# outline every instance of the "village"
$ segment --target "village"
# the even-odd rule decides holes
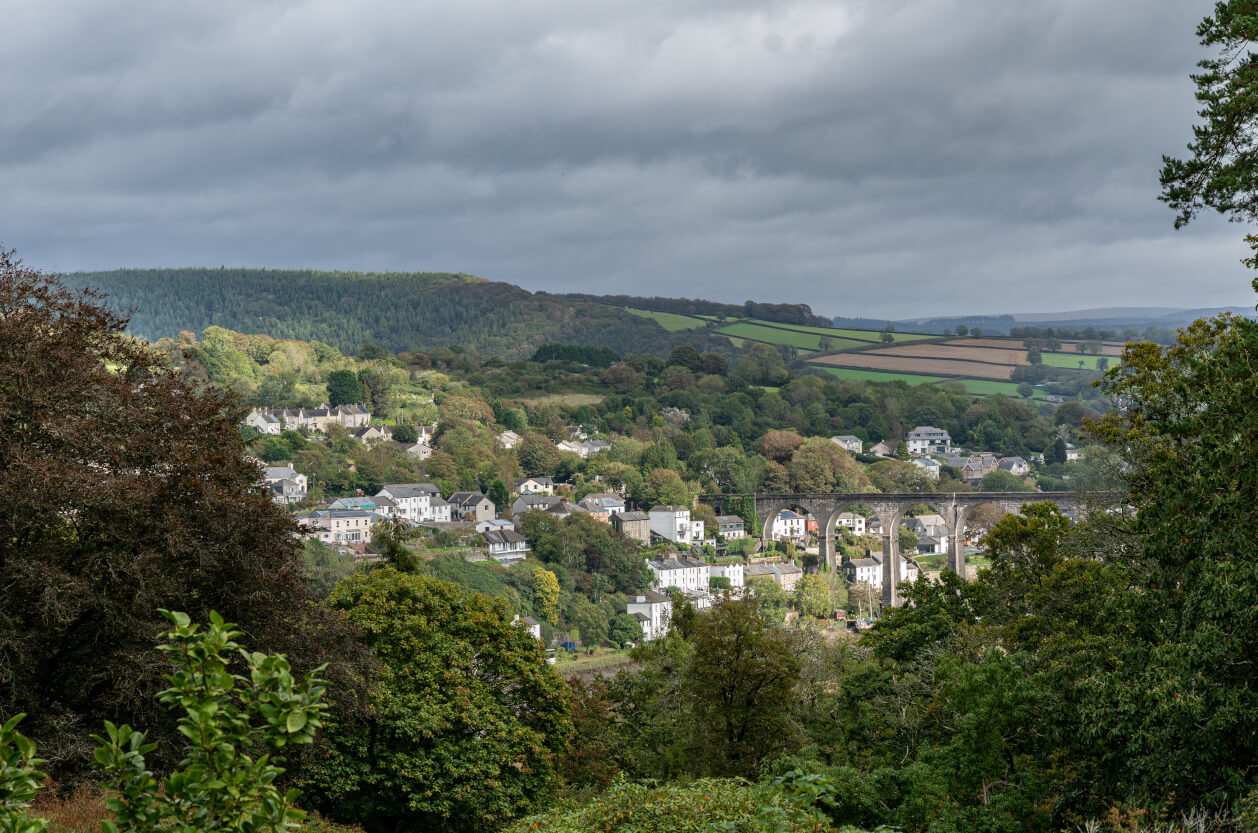
[[[826,613],[855,630],[866,628],[878,614],[885,578],[882,519],[858,506],[835,517],[832,530],[820,529],[826,521],[798,508],[780,509],[766,529],[753,530],[747,516],[715,514],[706,504],[633,506],[626,496],[612,489],[574,494],[573,485],[540,475],[516,478],[502,506],[480,490],[445,493],[433,482],[387,483],[373,494],[329,498],[313,509],[307,505],[307,477],[281,461],[263,467],[262,484],[275,502],[302,509],[297,516],[303,535],[363,561],[379,560],[373,536],[378,524],[395,520],[415,528],[456,535],[466,560],[512,565],[527,560],[532,551],[523,520],[534,512],[558,521],[579,513],[607,526],[638,547],[650,576],[649,585],[627,599],[622,610],[639,624],[642,640],[656,640],[668,632],[675,593],[699,610],[709,609],[726,594],[734,599],[751,592],[759,580],[773,582],[786,596],[796,593],[800,579],[825,567],[818,548],[822,534],[834,534],[839,542],[838,578],[847,584],[849,598],[859,600],[850,614],[839,606]],[[829,440],[847,453],[905,458],[928,479],[937,480],[945,465],[959,472],[964,482],[977,488],[990,473],[1003,471],[1018,479],[1031,473],[1032,461],[957,448],[946,430],[922,425],[907,433],[901,444],[873,443],[868,449],[856,435],[838,435]],[[387,443],[420,460],[430,457],[437,424],[415,426],[413,442],[394,441],[394,427],[375,420],[361,404],[333,407],[267,410],[255,408],[245,417],[244,425],[265,436],[292,429],[317,439],[335,425],[364,445]],[[923,496],[923,505],[905,514],[896,530],[900,581],[937,580],[951,545],[949,527]],[[983,563],[982,536],[1002,512],[978,515],[961,533],[969,581]],[[568,439],[555,443],[556,450],[587,458],[605,452],[612,444],[571,425]],[[495,439],[507,451],[522,441],[518,433],[505,429]],[[540,631],[537,620],[524,616],[525,624]],[[1078,451],[1070,446],[1066,454],[1077,459]]]

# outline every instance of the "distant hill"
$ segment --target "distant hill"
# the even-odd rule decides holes
[[[621,353],[652,353],[663,355],[681,343],[703,345],[703,333],[670,332],[651,319],[586,299],[530,292],[513,285],[459,273],[371,273],[298,270],[185,268],[105,271],[63,275],[67,284],[94,287],[108,294],[111,307],[132,310],[131,333],[149,340],[177,336],[180,331],[200,332],[212,324],[245,333],[265,333],[274,337],[326,342],[348,353],[370,342],[395,352],[462,344],[483,353],[515,358],[529,355],[543,343],[558,342],[609,347]],[[712,350],[733,351],[726,339],[710,338]]]
[[[1253,308],[1237,307],[1182,309],[1158,307],[1115,307],[1067,311],[993,315],[966,315],[927,317],[895,320],[835,316],[832,326],[878,329],[890,323],[901,329],[910,329],[922,332],[942,333],[946,330],[953,331],[960,325],[972,329],[977,326],[990,335],[1007,334],[1014,328],[1030,326],[1055,329],[1082,330],[1090,327],[1117,333],[1130,328],[1145,330],[1150,328],[1177,329],[1199,318],[1210,317],[1225,312],[1254,318]]]

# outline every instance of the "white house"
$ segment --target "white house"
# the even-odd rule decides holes
[[[269,435],[280,435],[282,428],[280,420],[268,412],[259,408],[253,408],[243,420],[242,424],[256,429],[259,433]]]
[[[308,479],[306,475],[298,473],[290,465],[265,467],[263,474],[263,479],[275,502],[285,504],[298,502],[306,498],[308,490]]]
[[[728,579],[731,592],[736,596],[740,596],[745,585],[745,566],[741,561],[732,563],[709,565],[709,572],[710,578],[724,577]]]
[[[408,455],[420,460],[428,459],[432,454],[432,449],[426,440],[414,443],[399,443],[399,447]]]
[[[881,590],[882,584],[882,569],[881,556],[871,555],[871,557],[847,560],[842,566],[849,582],[867,582],[874,590]]]
[[[652,575],[652,587],[657,590],[665,590],[669,588],[676,588],[686,593],[707,593],[710,589],[710,566],[704,561],[680,555],[675,555],[656,560],[646,559],[646,564]]]
[[[866,534],[866,519],[861,515],[851,512],[845,512],[840,514],[836,520],[836,526],[842,526],[852,531],[853,534],[858,536]]]
[[[374,513],[362,510],[320,510],[298,517],[307,537],[313,537],[327,544],[366,544],[370,539],[372,525],[381,518]]]
[[[487,545],[489,555],[499,562],[504,564],[522,561],[526,558],[529,550],[525,537],[512,529],[504,529],[496,531],[487,531],[482,533]]]
[[[377,493],[376,497],[387,497],[395,504],[389,515],[413,522],[450,522],[450,507],[441,497],[439,488],[432,483],[413,483],[411,484],[387,484]]]
[[[933,426],[917,426],[906,435],[905,442],[911,456],[921,456],[935,454],[947,455],[953,452],[950,436],[947,431]]]
[[[690,509],[682,506],[660,505],[651,508],[648,513],[651,533],[669,541],[687,544],[703,542],[703,521],[691,521]]]
[[[745,526],[744,520],[738,516],[721,515],[717,516],[718,526],[718,533],[726,540],[737,540],[746,537]]]
[[[536,495],[554,495],[554,483],[552,479],[548,477],[527,477],[515,480],[515,493],[521,495],[531,494]]]
[[[998,468],[1020,477],[1024,477],[1030,473],[1030,465],[1025,459],[1019,456],[1004,457],[999,460],[997,464]]]
[[[850,453],[857,454],[862,452],[863,444],[859,437],[851,435],[838,435],[830,438],[830,441],[850,452]]]
[[[771,540],[784,541],[803,541],[805,536],[805,518],[792,510],[785,509],[780,511],[773,524]]]
[[[510,520],[500,519],[488,519],[476,523],[474,529],[476,532],[481,533],[492,531],[500,531],[504,529],[513,529],[514,525]]]
[[[513,616],[512,624],[516,624],[525,629],[538,640],[541,641],[541,625],[537,620],[531,617],[521,617],[517,614]]]
[[[521,441],[520,435],[513,430],[507,429],[497,435],[496,440],[504,449],[510,450]]]
[[[645,590],[629,600],[627,604],[627,613],[638,621],[643,633],[643,640],[650,641],[666,635],[669,629],[671,617],[671,599],[666,595],[650,590]]]

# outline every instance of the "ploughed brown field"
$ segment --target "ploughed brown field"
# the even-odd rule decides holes
[[[963,346],[950,343],[919,345],[905,345],[878,349],[870,352],[886,355],[896,355],[926,358],[953,359],[962,359],[992,363],[1014,365],[1027,364],[1026,349],[1014,347],[1007,341],[999,345],[1002,349],[975,345],[968,343]]]
[[[984,347],[1012,349],[1020,349],[1020,340],[988,338],[968,338],[964,337],[951,341],[938,343],[942,345]],[[1104,342],[1100,353],[1095,355],[1101,355],[1115,357],[1120,356],[1124,345],[1120,342]],[[1062,347],[1060,352],[1075,353],[1077,341],[1062,341]]]
[[[844,353],[813,359],[810,363],[841,367],[883,370],[926,375],[956,376],[1009,381],[1014,365],[985,364],[969,361],[888,355],[883,350],[851,353]]]

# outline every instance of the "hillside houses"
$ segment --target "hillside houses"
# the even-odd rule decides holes
[[[326,405],[316,408],[276,409],[268,413],[279,422],[285,430],[306,430],[314,433],[325,434],[330,425],[337,424],[349,430],[367,427],[371,421],[371,413],[361,405],[347,405],[331,406]]]
[[[579,507],[589,513],[599,522],[611,524],[611,515],[625,511],[626,503],[624,499],[613,493],[591,493],[578,502]]]
[[[649,642],[664,636],[668,633],[671,621],[671,598],[660,592],[648,589],[630,598],[627,604],[627,613],[638,621],[643,633],[643,639]]]
[[[409,484],[387,484],[375,496],[389,498],[394,505],[389,512],[389,517],[397,517],[414,523],[425,522],[448,523],[452,520],[451,505],[441,497],[440,489],[432,483],[413,483]]]
[[[789,509],[780,510],[778,515],[773,522],[770,540],[779,541],[787,541],[802,543],[806,535],[805,517]]]
[[[263,481],[275,503],[284,504],[297,503],[306,499],[308,488],[308,479],[306,475],[296,472],[289,463],[284,465],[268,466],[263,469]]]
[[[830,437],[830,441],[852,454],[858,454],[862,452],[863,444],[861,438],[851,435],[840,435]]]
[[[749,582],[752,578],[763,577],[771,578],[788,593],[793,592],[798,581],[803,575],[803,569],[793,564],[761,563],[748,565],[744,569],[745,580]]]
[[[652,536],[678,544],[701,544],[704,538],[704,521],[692,520],[689,507],[669,505],[660,505],[651,508],[648,512]]]
[[[378,514],[364,510],[318,510],[296,518],[302,526],[304,536],[314,538],[328,545],[364,545],[370,541],[372,526],[382,518]]]
[[[951,437],[947,431],[933,426],[919,425],[909,432],[905,438],[905,443],[911,456],[918,457],[932,455],[946,455],[954,453]]]
[[[611,519],[612,527],[626,537],[637,541],[645,546],[649,546],[651,542],[650,517],[647,513],[639,511],[622,511],[612,514]]]
[[[555,487],[554,481],[548,477],[525,477],[516,480],[514,484],[514,493],[520,495],[553,495]]]

